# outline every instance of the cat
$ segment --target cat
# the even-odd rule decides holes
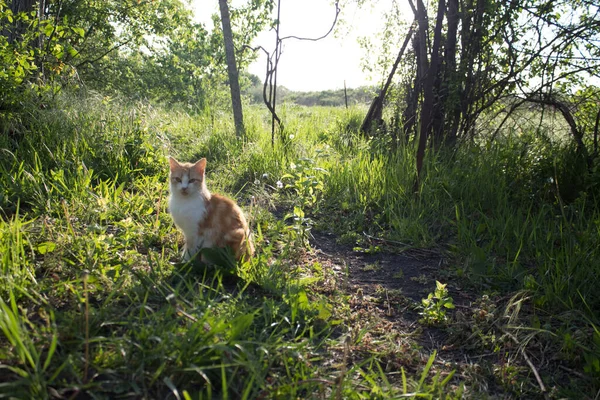
[[[207,160],[203,158],[194,163],[181,163],[169,156],[170,174],[169,178],[170,184],[169,211],[177,227],[183,232],[185,239],[183,254],[184,261],[188,261],[203,248],[224,247],[229,246],[233,251],[237,260],[249,260],[254,253],[254,248],[246,219],[240,207],[231,199],[218,194],[211,194],[207,188],[205,178],[205,171]]]

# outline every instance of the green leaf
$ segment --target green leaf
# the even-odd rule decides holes
[[[49,36],[53,33],[54,29],[54,26],[52,24],[48,24],[44,26],[43,31],[44,35]]]
[[[52,337],[51,345],[50,346],[45,362],[43,366],[43,371],[46,371],[52,359],[54,353],[57,347],[58,341],[58,336],[55,331]]]
[[[71,27],[72,30],[81,37],[83,38],[85,35],[85,30],[83,28],[79,27]]]
[[[52,51],[53,55],[58,59],[62,59],[62,58],[64,54],[64,49],[62,45],[57,43],[53,48]]]
[[[252,324],[254,320],[254,314],[250,313],[252,314],[247,314],[241,315],[233,319],[229,332],[229,339],[232,340],[238,339],[244,335]]]
[[[305,214],[303,210],[300,207],[296,206],[294,208],[294,215],[298,217],[299,218],[304,218]]]
[[[321,319],[322,320],[327,320],[331,317],[332,313],[327,303],[323,301],[320,301],[318,305],[318,313],[317,318]]]
[[[177,400],[180,400],[181,398],[178,391],[176,387],[172,381],[169,377],[165,377],[164,376],[163,381],[165,384],[171,391]]]
[[[430,356],[427,363],[422,372],[417,388],[417,392],[421,389],[430,370],[436,357],[437,353],[435,349],[432,354]]]
[[[44,243],[40,243],[37,248],[38,252],[43,255],[43,254],[50,253],[54,251],[56,247],[56,244],[52,242],[42,242]]]
[[[299,309],[304,310],[310,309],[309,305],[310,303],[307,295],[305,290],[304,289],[300,289],[297,294],[296,300],[298,305]]]

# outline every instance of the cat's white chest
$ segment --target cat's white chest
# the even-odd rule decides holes
[[[184,234],[187,248],[193,250],[202,245],[199,233],[199,224],[205,219],[207,212],[205,200],[201,197],[192,196],[185,196],[171,195],[169,202],[169,210],[176,225]]]

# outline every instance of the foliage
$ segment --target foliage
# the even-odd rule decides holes
[[[296,91],[290,90],[283,86],[278,86],[277,93],[277,105],[285,103],[291,103],[303,106],[323,106],[330,107],[345,106],[346,98],[349,106],[358,106],[370,103],[374,96],[374,92],[373,88],[367,87],[354,88],[308,92]],[[263,100],[263,84],[259,77],[253,75],[249,77],[251,82],[250,86],[245,90],[246,94],[253,103],[262,104]]]
[[[427,298],[422,299],[420,315],[422,316],[422,321],[426,324],[443,324],[447,322],[448,318],[446,314],[446,309],[453,309],[455,308],[452,297],[448,293],[447,284],[443,284],[436,280],[436,288],[434,292],[428,294]]]
[[[27,287],[29,282],[35,282],[35,271],[31,262],[31,255],[33,251],[28,240],[27,223],[19,219],[18,211],[12,216],[11,220],[6,222],[0,219],[0,248],[4,250],[0,259],[2,276],[0,279],[0,293],[4,299],[10,291],[11,285],[14,283],[22,287]]]
[[[26,100],[32,96],[39,96],[55,93],[60,82],[55,82],[62,76],[71,76],[73,71],[67,64],[69,59],[78,53],[74,45],[83,40],[84,32],[80,26],[70,24],[66,19],[38,19],[36,12],[24,12],[14,13],[4,0],[0,0],[0,24],[3,28],[0,35],[0,60],[3,67],[0,73],[0,90],[2,94],[0,101],[0,112],[15,109],[21,101]]]
[[[552,2],[532,0],[519,2],[446,0],[430,3],[417,0],[411,2],[418,28],[413,41],[413,51],[403,58],[394,91],[387,99],[393,109],[386,117],[391,122],[382,128],[393,139],[420,141],[416,159],[418,178],[428,139],[434,145],[459,145],[487,133],[487,119],[491,113],[508,121],[523,104],[536,103],[554,107],[560,104],[563,115],[572,127],[572,138],[588,164],[597,163],[597,143],[593,152],[586,149],[592,141],[598,142],[591,137],[598,109],[593,91],[584,89],[600,72],[598,40],[600,36],[598,21],[599,11],[598,5],[587,1],[558,1]],[[379,55],[367,57],[368,69],[389,71],[390,62],[398,49],[391,48],[388,43],[401,43],[389,37],[403,37],[411,31],[402,23],[403,15],[394,1],[385,16],[379,39],[381,46],[372,45],[372,38],[365,38],[362,46],[371,51],[378,48]],[[573,99],[575,93],[584,94],[587,99]],[[353,0],[361,6],[367,2]]]
[[[307,158],[303,158],[294,163],[290,163],[290,172],[283,175],[280,180],[286,183],[281,185],[285,190],[292,193],[293,212],[286,215],[285,220],[292,219],[292,224],[289,230],[290,240],[297,247],[303,248],[309,245],[309,235],[313,225],[313,221],[304,214],[311,211],[315,213],[318,209],[318,205],[323,189],[322,175],[328,174],[323,168],[315,167],[315,160]]]
[[[285,184],[284,188],[290,190],[294,195],[294,203],[304,209],[311,209],[316,207],[320,196],[323,190],[323,175],[327,176],[327,171],[320,167],[315,167],[315,160],[308,158],[301,158],[295,163],[290,163],[290,172],[283,175],[281,179]]]
[[[207,103],[224,104],[226,78],[220,28],[218,22],[210,33],[204,26],[193,21],[192,13],[181,0],[75,1],[46,1],[42,15],[34,11],[14,13],[4,0],[0,4],[0,21],[3,27],[0,37],[0,59],[5,67],[0,75],[0,88],[4,94],[0,102],[0,110],[12,109],[18,111],[25,100],[47,94],[54,95],[64,86],[94,89],[106,94],[121,95],[136,99],[150,99],[169,104],[178,103],[196,111],[203,110]],[[237,29],[235,38],[237,49],[244,49],[267,23],[271,2],[253,1],[232,11],[234,25]],[[239,51],[238,63],[244,69],[254,57],[253,52]]]

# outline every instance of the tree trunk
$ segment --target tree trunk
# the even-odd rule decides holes
[[[448,121],[446,121],[447,130],[446,135],[446,143],[451,145],[455,143],[456,141],[460,118],[460,86],[458,83],[458,76],[456,72],[457,39],[459,19],[459,0],[448,0],[447,20],[448,22],[447,35],[444,59],[445,57],[443,80],[443,88],[444,96],[443,101]]]
[[[230,18],[229,8],[226,0],[219,0],[222,25],[225,49],[228,71],[230,89],[232,101],[232,105],[234,117],[234,122],[237,136],[240,137],[244,135],[244,130],[243,115],[239,82],[239,75],[236,63],[234,46]]]
[[[434,30],[434,38],[431,53],[431,62],[428,74],[426,85],[431,85],[432,107],[431,113],[430,132],[435,146],[441,145],[444,139],[445,109],[444,99],[445,97],[443,86],[447,86],[442,81],[443,78],[439,75],[442,69],[443,60],[441,56],[442,36],[443,22],[446,9],[445,0],[439,0],[436,20],[436,24]]]
[[[482,89],[477,82],[482,66],[481,46],[485,29],[484,22],[485,4],[487,0],[467,0],[463,6],[461,24],[463,28],[461,40],[462,44],[461,65],[460,72],[464,78],[464,87],[461,94],[461,120],[458,132],[466,137],[472,136],[475,132],[475,122],[478,114],[473,113],[473,108],[477,108],[476,103]]]
[[[423,102],[421,107],[419,137],[416,158],[416,165],[417,173],[413,189],[415,193],[419,193],[420,181],[420,177],[424,156],[431,120],[431,112],[433,108],[433,100],[432,96],[433,84],[433,78],[431,75],[431,69],[428,65],[427,54],[427,33],[428,29],[427,12],[422,0],[417,0],[416,17],[418,21],[418,31],[417,38],[418,48],[415,50],[418,52],[419,68],[423,74]]]

